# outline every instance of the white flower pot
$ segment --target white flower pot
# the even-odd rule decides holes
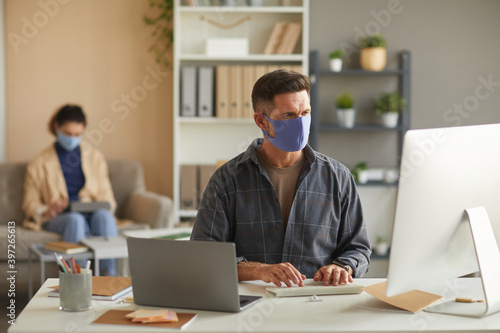
[[[381,116],[381,122],[384,127],[392,128],[397,127],[398,123],[399,114],[396,112],[386,112],[388,113],[383,113]]]
[[[342,59],[338,58],[333,58],[335,59],[330,59],[330,69],[335,72],[340,72],[342,69]]]
[[[369,174],[367,170],[360,170],[362,171],[358,171],[358,183],[363,184],[367,183]]]
[[[389,244],[386,242],[382,242],[376,244],[374,249],[376,254],[382,256],[386,255],[388,252],[389,248]]]
[[[386,183],[393,183],[397,181],[399,177],[399,173],[397,169],[388,169],[386,170],[385,171],[383,181]]]
[[[346,128],[350,128],[354,127],[355,121],[356,112],[355,109],[337,109],[337,116],[338,126]]]

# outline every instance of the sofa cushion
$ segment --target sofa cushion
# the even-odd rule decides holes
[[[115,215],[119,218],[124,218],[124,212],[127,201],[132,193],[138,191],[142,191],[145,189],[142,166],[139,162],[131,160],[121,159],[117,160],[107,160],[110,180],[117,204],[117,208]]]
[[[14,221],[20,226],[24,218],[24,213],[22,209],[22,203],[24,192],[24,181],[27,163],[0,163],[0,225],[5,225],[10,221]]]
[[[61,240],[61,235],[53,232],[43,231],[34,231],[26,229],[17,224],[15,230],[15,255],[16,261],[28,260],[28,249],[31,244],[44,244],[45,242]],[[0,261],[4,261],[8,259],[8,239],[7,235],[8,233],[8,229],[6,225],[2,225],[0,229],[0,249],[3,249],[0,252]]]

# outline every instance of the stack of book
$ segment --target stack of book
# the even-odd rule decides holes
[[[92,300],[101,300],[112,301],[127,294],[132,291],[132,283],[130,277],[120,277],[98,276],[92,276]],[[54,289],[48,293],[48,297],[59,297],[59,286],[54,286],[50,288]]]
[[[292,54],[296,47],[302,32],[302,24],[299,22],[277,22],[274,26],[272,31],[267,42],[264,50],[264,54]]]
[[[82,253],[88,251],[87,247],[79,244],[62,241],[56,241],[52,242],[46,242],[43,247],[47,250],[53,251],[66,254],[73,254]]]

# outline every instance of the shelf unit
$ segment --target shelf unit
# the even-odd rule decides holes
[[[311,99],[311,108],[316,111],[312,113],[312,119],[310,139],[310,144],[314,149],[318,149],[320,133],[358,133],[362,132],[369,133],[397,133],[397,152],[398,166],[400,161],[402,149],[404,134],[410,127],[410,107],[411,103],[410,84],[410,67],[411,55],[409,51],[403,51],[399,53],[399,69],[389,69],[378,72],[367,71],[360,69],[346,69],[339,72],[335,72],[319,68],[319,51],[311,51],[310,56]],[[352,128],[342,128],[335,124],[323,123],[320,120],[320,115],[319,100],[324,96],[319,96],[319,85],[331,80],[341,80],[348,77],[354,78],[383,77],[394,77],[398,79],[398,91],[407,101],[407,108],[400,116],[398,126],[394,128],[388,128],[380,125],[369,123],[363,123],[357,124]],[[388,184],[374,181],[363,184],[357,184],[363,186],[393,186],[398,184],[392,183]]]
[[[301,65],[303,73],[307,74],[309,66],[309,0],[288,0],[286,7],[281,0],[265,0],[261,6],[188,6],[186,1],[174,0],[174,48],[173,71],[174,76],[173,121],[174,154],[173,167],[174,218],[176,222],[196,217],[196,210],[182,210],[180,204],[180,169],[183,164],[215,164],[221,160],[229,160],[245,150],[254,139],[262,136],[262,132],[254,123],[253,119],[180,117],[180,70],[183,65],[204,65],[208,66],[227,65]],[[225,23],[232,23],[247,15],[251,18],[239,32],[249,39],[249,54],[243,57],[215,56],[206,56],[204,48],[206,37],[233,37],[234,31],[222,31],[199,20],[201,16]],[[275,23],[280,21],[302,22],[302,33],[295,53],[279,55],[275,54],[262,54]]]

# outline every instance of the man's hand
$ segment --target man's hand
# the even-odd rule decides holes
[[[313,278],[315,282],[322,281],[325,286],[330,284],[335,285],[351,283],[353,282],[352,273],[352,268],[349,273],[341,267],[333,264],[326,266],[319,269],[315,274]]]
[[[289,263],[269,264],[265,264],[254,262],[241,262],[237,264],[239,281],[261,280],[267,283],[272,283],[279,287],[283,281],[288,287],[294,286],[292,285],[304,286],[303,282],[306,278],[305,275],[301,274],[294,266]]]
[[[68,205],[68,201],[63,199],[52,203],[48,206],[48,208],[43,215],[48,218],[52,218],[56,216],[60,213],[64,211]]]

